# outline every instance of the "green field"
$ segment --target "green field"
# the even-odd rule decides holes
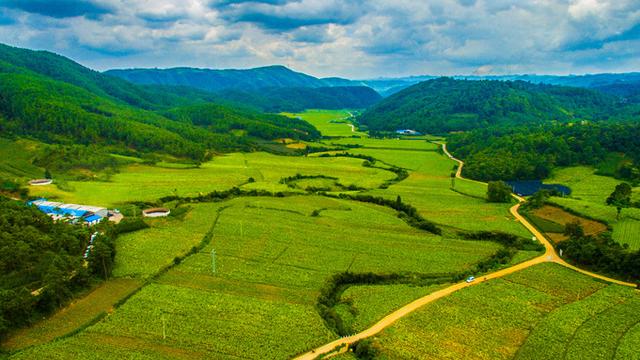
[[[539,265],[508,276],[462,290],[427,306],[404,318],[375,338],[384,359],[422,359],[445,358],[504,359],[554,359],[559,358],[578,359],[633,359],[622,354],[631,354],[633,345],[637,350],[637,332],[634,328],[640,320],[640,295],[632,289],[612,285],[608,286],[558,265],[548,263]]]
[[[621,181],[610,177],[595,175],[593,168],[585,167],[573,167],[557,170],[548,182],[553,183],[559,183],[569,186],[572,190],[571,196],[564,198],[552,198],[553,202],[593,218],[604,221],[613,227],[613,237],[617,242],[629,245],[631,249],[640,249],[640,209],[634,208],[623,209],[619,220],[616,219],[616,207],[606,205],[606,199]],[[635,201],[640,200],[640,189],[635,187],[633,197]]]
[[[100,322],[73,336],[26,349],[13,355],[17,359],[74,358],[287,358],[336,338],[336,334],[322,319],[317,307],[319,293],[333,275],[345,272],[387,274],[449,274],[467,270],[496,252],[501,246],[490,242],[466,241],[456,238],[456,230],[501,230],[528,237],[528,232],[509,215],[510,204],[490,204],[485,201],[486,185],[457,179],[454,192],[450,188],[453,162],[439,153],[436,146],[423,140],[377,140],[352,138],[363,146],[349,152],[376,157],[379,168],[363,166],[365,160],[343,157],[304,157],[280,156],[264,153],[229,154],[215,157],[198,168],[161,163],[154,166],[135,163],[124,167],[108,181],[70,181],[64,191],[54,186],[33,189],[32,194],[78,203],[119,206],[129,201],[153,201],[168,195],[190,196],[233,187],[300,193],[284,197],[241,197],[215,203],[184,204],[191,209],[182,217],[148,220],[150,228],[123,235],[116,240],[116,262],[113,274],[116,278],[147,282],[142,289]],[[399,307],[435,290],[438,286],[392,285],[360,285],[347,288],[335,310],[352,331],[364,329]],[[421,215],[446,227],[444,238],[408,226],[392,209],[371,204],[306,194],[302,190],[307,187],[329,187],[335,191],[341,189],[336,183],[346,186],[353,185],[365,189],[362,193],[403,201],[416,207]],[[386,188],[382,185],[396,177],[390,166],[408,169],[409,177]],[[289,187],[280,180],[297,174],[332,177],[294,180]],[[525,261],[538,253],[520,251],[511,262]],[[212,240],[207,246],[191,253],[207,239]],[[215,274],[212,256],[215,249]]]
[[[405,151],[398,151],[374,149],[353,149],[353,152],[372,156],[392,164],[413,170],[407,179],[391,186],[387,189],[378,189],[367,192],[373,195],[394,198],[399,195],[403,200],[415,206],[423,217],[444,225],[470,230],[498,230],[528,237],[529,233],[518,223],[514,221],[509,212],[510,204],[503,204],[487,203],[486,198],[486,185],[459,179],[455,179],[455,189],[460,192],[455,192],[450,189],[451,183],[451,173],[455,163],[437,152]]]
[[[224,190],[245,184],[251,176],[256,182],[247,185],[249,189],[256,188],[280,191],[288,190],[286,186],[278,186],[280,179],[299,173],[305,175],[324,175],[336,177],[344,185],[355,185],[367,188],[377,187],[387,180],[396,177],[393,173],[379,169],[362,167],[363,160],[350,158],[325,158],[280,156],[264,153],[235,153],[217,157],[197,168],[189,168],[185,169],[143,165],[131,165],[124,168],[108,182],[88,181],[72,181],[68,184],[74,191],[62,191],[54,185],[31,188],[31,194],[48,198],[60,199],[66,202],[107,206],[116,206],[128,201],[152,201],[167,195],[194,196],[216,190]]]
[[[343,294],[341,298],[345,304],[338,305],[337,310],[343,319],[348,322],[350,327],[356,331],[362,331],[374,324],[386,315],[398,308],[449,284],[426,286],[420,286],[400,284],[392,285],[368,285],[354,286],[347,289]]]
[[[363,136],[354,138],[348,137],[323,141],[328,144],[345,145],[357,145],[369,148],[391,149],[398,150],[413,150],[436,151],[440,146],[423,139],[406,139],[402,138],[388,139],[377,139]]]
[[[214,230],[212,243],[202,251],[188,258],[146,287],[106,319],[77,336],[19,353],[16,358],[47,358],[52,351],[60,357],[93,355],[103,358],[119,357],[128,348],[132,356],[171,356],[175,354],[198,357],[286,358],[336,337],[326,328],[315,308],[316,298],[320,289],[332,274],[345,271],[387,273],[401,272],[442,273],[463,270],[495,252],[500,247],[490,242],[471,242],[429,235],[408,226],[388,208],[321,197],[298,196],[286,198],[243,198],[227,201]],[[156,251],[163,253],[170,243],[176,253],[199,241],[208,221],[212,225],[217,205],[196,205],[178,228],[192,232],[169,236],[170,219],[166,224],[156,224],[150,229],[136,232],[117,240],[131,244],[120,248],[117,261],[126,264],[116,269],[118,275],[141,276],[170,261],[170,257],[151,255]],[[362,303],[364,317],[359,320],[363,325],[431,290],[427,288],[406,288],[372,301],[368,299]],[[216,274],[212,273],[211,250],[216,250]],[[162,317],[166,322],[166,340],[162,334]],[[310,216],[315,209],[322,209],[319,216]],[[367,309],[368,305],[382,304],[381,308]],[[105,345],[102,351],[95,344]],[[142,344],[132,349],[130,344]]]
[[[356,135],[366,136],[364,133],[352,130],[351,123],[346,120],[350,118],[351,111],[346,110],[308,110],[302,113],[284,113],[282,114],[290,117],[303,119],[311,124],[318,129],[323,136],[342,137],[349,137]]]

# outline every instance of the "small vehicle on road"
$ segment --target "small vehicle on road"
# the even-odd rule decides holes
[[[469,276],[466,280],[467,283],[471,283],[471,282],[475,281],[475,277],[473,276]]]

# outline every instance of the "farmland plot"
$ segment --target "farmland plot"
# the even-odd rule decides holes
[[[619,339],[634,338],[633,325],[638,321],[640,306],[640,296],[632,289],[602,283],[555,264],[545,263],[510,275],[465,289],[425,307],[403,319],[377,337],[376,343],[382,350],[384,358],[395,359],[426,358],[531,359],[551,359],[564,358],[586,358],[612,358],[618,348],[624,352],[628,345],[619,345]]]

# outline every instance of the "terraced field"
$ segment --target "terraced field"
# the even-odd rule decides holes
[[[545,263],[505,277],[465,289],[427,306],[404,318],[377,337],[375,341],[382,354],[381,358],[394,359],[475,358],[480,359],[585,359],[634,359],[626,356],[629,352],[629,343],[636,339],[636,327],[640,320],[640,294],[633,289],[605,284],[555,264]]]

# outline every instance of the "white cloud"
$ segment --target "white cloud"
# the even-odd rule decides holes
[[[591,0],[558,1],[542,0],[527,2],[500,0],[438,0],[427,3],[410,0],[339,1],[335,0],[272,0],[254,1],[232,0],[94,0],[96,5],[110,12],[95,16],[48,16],[45,10],[25,6],[2,10],[3,17],[12,20],[0,22],[0,40],[18,46],[44,48],[74,57],[87,65],[103,69],[111,67],[154,66],[245,67],[275,64],[284,64],[316,75],[362,77],[405,75],[413,73],[456,74],[490,70],[496,72],[579,73],[585,71],[620,71],[640,68],[640,47],[635,46],[640,39],[640,3],[636,0],[603,1]]]

